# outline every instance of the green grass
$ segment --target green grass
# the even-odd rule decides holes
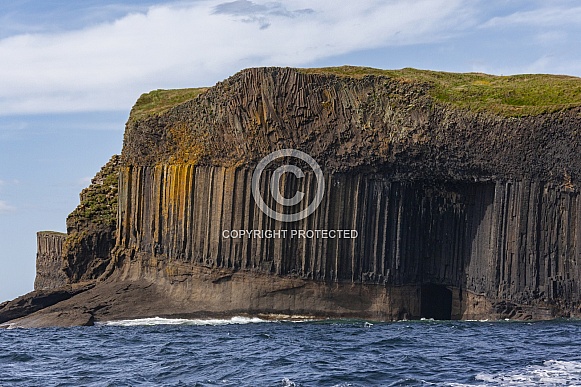
[[[581,78],[561,75],[531,74],[507,76],[497,76],[479,73],[453,73],[406,68],[399,70],[385,70],[366,67],[342,66],[337,67],[297,69],[301,72],[311,74],[336,75],[341,77],[360,78],[367,76],[385,76],[405,82],[420,83],[429,85],[429,93],[437,102],[478,112],[484,111],[506,116],[526,116],[543,114],[581,106]],[[160,114],[175,106],[192,99],[204,92],[208,88],[188,88],[190,89],[157,90],[141,95],[132,109],[129,120],[136,120]]]
[[[77,222],[87,222],[114,225],[116,224],[118,204],[118,189],[119,171],[117,166],[112,165],[113,157],[101,170],[95,177],[89,187],[83,190],[80,196],[82,201],[69,216],[69,220],[73,220]]]
[[[364,67],[343,66],[337,67],[306,69],[299,70],[310,74],[332,74],[343,77],[360,78],[370,75],[375,76],[385,76],[403,81],[425,83],[430,86],[429,92],[436,101],[457,107],[469,109],[475,111],[486,111],[507,116],[519,116],[534,115],[553,112],[574,107],[581,106],[581,78],[561,75],[530,74],[507,76],[497,76],[479,73],[452,73],[406,68],[399,70],[384,70]]]
[[[96,223],[110,224],[113,225],[116,223],[117,211],[118,175],[116,172],[106,176],[102,185],[91,185],[90,188],[85,190],[84,200],[80,204],[73,212],[71,216],[81,218]]]
[[[195,98],[203,92],[207,90],[207,88],[189,88],[185,89],[179,89],[167,90],[159,89],[141,95],[131,110],[130,117],[131,120],[137,120],[152,116],[158,115],[179,104]]]

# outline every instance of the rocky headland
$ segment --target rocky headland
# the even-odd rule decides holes
[[[407,69],[394,71],[344,66],[324,69],[262,68],[246,69],[208,89],[157,90],[140,97],[127,120],[122,154],[111,159],[81,194],[80,204],[67,219],[67,233],[39,232],[35,291],[0,306],[0,326],[23,327],[90,325],[100,321],[147,317],[197,317],[247,315],[386,320],[427,318],[450,319],[545,319],[581,316],[581,201],[578,194],[581,175],[581,79],[567,76],[529,75],[502,77],[479,74],[457,74]],[[311,156],[321,167],[325,187],[320,205],[310,216],[295,222],[283,222],[265,215],[252,200],[252,176],[260,159],[279,149],[297,149]],[[307,169],[303,178],[281,174],[279,188],[286,199],[302,191],[311,200],[320,186],[315,174]],[[298,230],[349,230],[343,237],[268,237],[261,233],[233,239],[231,230],[277,230],[287,236]],[[268,205],[284,213],[306,208],[309,199],[285,209],[270,196],[274,162],[257,185]]]

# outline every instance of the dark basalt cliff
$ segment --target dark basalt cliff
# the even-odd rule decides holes
[[[58,288],[67,284],[67,277],[61,269],[62,265],[62,258],[63,244],[66,240],[67,234],[48,231],[49,232],[37,232],[37,247],[36,270],[36,274],[34,286],[35,290],[48,290]]]
[[[505,318],[538,319],[580,316],[581,203],[577,186],[581,175],[581,99],[562,105],[544,103],[537,111],[518,106],[518,89],[503,91],[510,109],[486,96],[466,93],[466,101],[454,102],[424,75],[443,78],[445,73],[420,73],[423,77],[369,71],[370,75],[338,71],[262,68],[245,70],[218,84],[160,109],[147,111],[143,106],[153,95],[142,96],[127,123],[122,156],[114,159],[96,177],[68,222],[68,233],[62,252],[54,252],[57,240],[43,234],[48,244],[39,245],[37,288],[59,287],[65,278],[70,286],[84,286],[77,294],[12,323],[21,326],[63,325],[63,319],[73,316],[71,322],[115,319],[132,317],[273,314],[325,317],[355,317],[383,320],[426,317],[465,319]],[[251,193],[253,171],[258,162],[272,151],[289,148],[298,149],[312,156],[322,168],[326,188],[319,209],[304,219],[289,223],[273,220],[257,208]],[[280,188],[287,199],[300,190],[309,198],[286,211],[305,209],[319,186],[314,174],[306,170],[303,179],[283,173]],[[300,238],[290,233],[300,230],[355,230],[356,238]],[[283,238],[226,238],[224,230],[287,230]],[[258,185],[269,206],[285,211],[269,194],[273,169],[268,167]],[[561,77],[562,81],[581,91],[581,79]],[[489,76],[473,75],[472,86]],[[0,310],[0,317],[16,308],[9,305]],[[60,257],[60,274],[50,274]],[[552,94],[551,84],[540,93]]]
[[[70,283],[80,282],[99,278],[105,271],[112,258],[111,252],[115,244],[115,239],[117,223],[118,201],[118,188],[120,157],[116,155],[104,166],[91,181],[91,185],[80,193],[80,205],[67,217],[67,236],[63,244],[62,257],[63,262],[62,269],[65,273]]]
[[[429,84],[376,76],[356,78],[304,73],[291,69],[270,68],[245,70],[208,90],[199,97],[157,116],[129,121],[126,130],[122,161],[125,166],[149,166],[159,164],[188,164],[222,166],[251,166],[274,149],[295,148],[308,153],[328,172],[373,171],[398,179],[458,180],[531,179],[563,183],[565,176],[577,179],[581,170],[578,135],[580,108],[547,114],[521,117],[506,117],[483,112],[473,112],[438,103],[429,93]]]

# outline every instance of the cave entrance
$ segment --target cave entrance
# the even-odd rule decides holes
[[[452,291],[443,285],[426,284],[421,286],[421,302],[420,313],[422,318],[432,318],[436,320],[451,320],[452,310]]]

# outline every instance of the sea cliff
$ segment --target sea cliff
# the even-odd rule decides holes
[[[382,320],[428,317],[443,319],[540,319],[580,316],[581,236],[579,186],[581,175],[581,80],[573,77],[531,75],[500,78],[482,74],[452,74],[407,69],[396,71],[344,67],[327,69],[262,68],[245,70],[210,88],[152,92],[139,98],[127,122],[122,155],[111,160],[81,196],[81,204],[68,219],[68,236],[40,234],[36,292],[67,291],[67,297],[15,320],[11,317],[25,301],[6,303],[0,311],[0,321],[21,326],[88,324],[111,319],[159,316],[268,315],[360,318]],[[253,172],[262,158],[279,149],[297,149],[309,155],[320,165],[325,186],[319,207],[309,216],[291,223],[270,218],[256,205],[252,193]],[[322,183],[311,170],[301,178],[283,173],[278,187],[286,199],[301,191],[307,199],[287,211],[305,209]],[[270,195],[274,167],[266,169],[256,188],[271,207],[285,211]],[[231,237],[231,230],[277,230],[286,237]],[[343,237],[299,237],[298,231],[349,230]],[[33,300],[39,295],[33,292],[23,299]]]

